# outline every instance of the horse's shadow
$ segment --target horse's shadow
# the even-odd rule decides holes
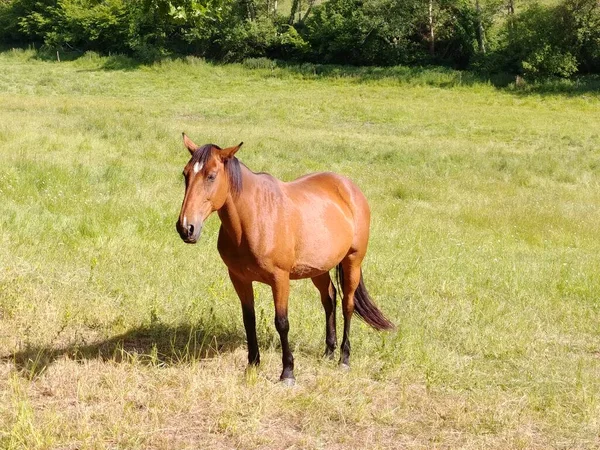
[[[160,323],[155,323],[138,327],[116,336],[91,343],[73,343],[62,347],[48,346],[30,346],[8,355],[0,357],[0,361],[11,362],[25,376],[34,377],[44,372],[46,368],[60,358],[65,357],[80,361],[94,359],[118,362],[133,362],[156,366],[169,366],[212,358],[220,354],[230,352],[244,344],[245,340],[244,336],[239,330],[208,327],[201,325],[185,325],[171,326]]]

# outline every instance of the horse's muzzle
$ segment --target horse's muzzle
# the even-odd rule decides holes
[[[198,241],[201,233],[203,224],[201,223],[197,225],[192,224],[188,224],[185,228],[178,219],[176,224],[176,228],[181,238],[185,243],[194,244]]]

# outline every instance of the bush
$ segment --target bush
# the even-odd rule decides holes
[[[512,20],[508,22],[504,30],[505,48],[501,51],[504,68],[519,73],[536,77],[558,76],[567,78],[581,70],[589,72],[600,70],[600,7],[596,0],[567,0],[557,6],[548,7],[537,4],[531,6]]]
[[[577,60],[580,71],[589,73],[596,72],[600,72],[600,3],[596,0],[565,0],[557,9],[557,14],[561,20],[561,24],[566,34],[564,45],[567,48],[571,48]]]
[[[106,0],[92,5],[88,0],[59,0],[59,8],[55,16],[58,20],[58,26],[49,34],[45,38],[45,44],[53,46],[62,46],[67,45],[71,47],[102,52],[124,52],[128,50],[127,45],[128,30],[126,18],[126,7],[123,0]]]
[[[220,34],[216,41],[220,45],[221,58],[225,61],[229,62],[234,61],[240,61],[246,58],[255,58],[268,55],[270,50],[279,42],[277,30],[273,22],[269,18],[265,17],[253,21],[247,20],[238,23],[225,32]]]
[[[311,56],[314,61],[330,63],[367,65],[380,64],[393,64],[408,58],[411,52],[407,50],[411,45],[407,38],[412,33],[411,24],[407,22],[406,26],[400,27],[396,26],[402,21],[392,23],[389,19],[393,14],[383,15],[384,3],[358,0],[330,0],[315,7],[313,15],[309,17],[302,32],[305,40],[311,45]]]
[[[4,42],[20,42],[24,41],[38,43],[43,43],[47,34],[54,32],[59,10],[58,5],[56,0],[0,0],[0,39]]]
[[[273,50],[273,56],[280,58],[291,60],[303,60],[310,50],[310,46],[299,33],[296,28],[285,23],[280,24],[280,30],[278,46]]]
[[[508,44],[505,51],[506,57],[509,67],[515,68],[517,72],[527,75],[540,76],[548,76],[553,75],[568,76],[577,71],[576,61],[568,49],[563,48],[564,32],[557,20],[557,9],[544,7],[534,4],[519,15],[512,21],[508,23],[506,31]]]
[[[465,0],[452,0],[436,1],[434,10],[435,26],[435,53],[430,55],[428,36],[429,31],[428,2],[420,0],[330,0],[315,8],[314,13],[306,22],[304,37],[311,45],[313,60],[332,63],[370,65],[389,65],[431,62],[445,62],[465,68],[475,52],[476,33],[475,14],[471,3]]]
[[[477,21],[476,12],[470,1],[461,1],[442,3],[437,19],[436,34],[436,54],[433,62],[442,62],[463,69],[468,67],[477,53]]]

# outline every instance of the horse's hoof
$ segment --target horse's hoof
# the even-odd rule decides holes
[[[350,371],[350,365],[346,363],[340,363],[339,366],[339,368],[343,371],[347,372]]]
[[[294,378],[284,378],[280,380],[280,381],[283,386],[290,387],[294,386],[295,384],[296,383]]]

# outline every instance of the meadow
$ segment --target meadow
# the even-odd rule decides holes
[[[311,66],[281,67],[263,61],[221,66],[191,57],[143,66],[124,59],[87,54],[73,61],[49,61],[28,50],[0,52],[0,449],[201,449],[600,448],[600,95],[593,91],[540,92],[534,89],[500,88],[445,69],[329,70],[322,73]],[[318,294],[309,280],[293,282],[290,299],[290,339],[296,360],[297,386],[288,389],[278,383],[281,360],[270,289],[255,284],[258,335],[263,365],[246,373],[246,350],[240,305],[215,246],[219,217],[210,217],[197,246],[184,245],[174,229],[184,190],[182,170],[189,156],[180,139],[183,130],[199,144],[211,142],[223,146],[245,142],[237,157],[250,168],[288,180],[312,171],[336,171],[353,179],[365,192],[372,209],[371,240],[364,266],[365,284],[378,305],[398,328],[381,334],[353,320],[351,372],[340,371],[336,363],[323,359],[325,326]]]

